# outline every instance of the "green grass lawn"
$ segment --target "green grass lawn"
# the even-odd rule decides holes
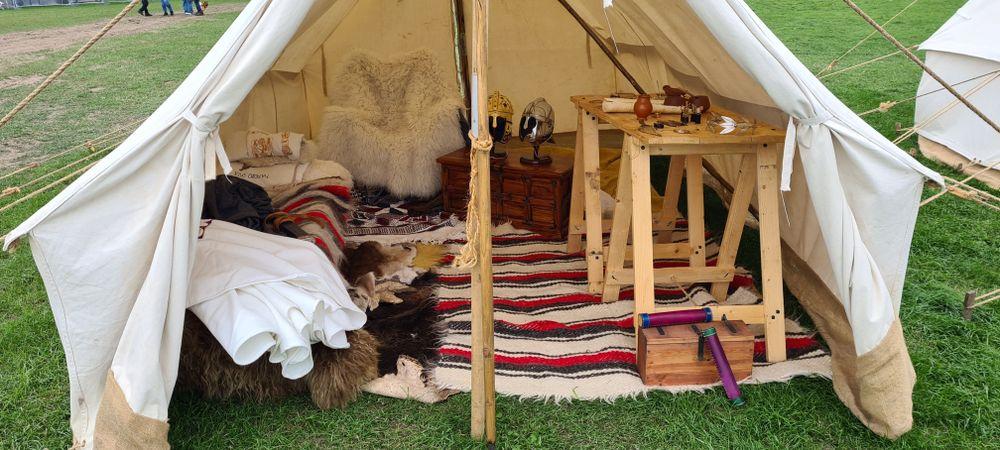
[[[631,447],[847,447],[996,447],[1000,441],[1000,370],[1000,315],[995,304],[977,310],[971,323],[960,319],[962,296],[967,289],[990,290],[1000,286],[1000,214],[947,195],[922,209],[916,228],[901,313],[918,380],[914,395],[914,429],[894,443],[879,438],[862,426],[836,398],[827,379],[797,379],[788,383],[744,387],[750,406],[738,410],[727,407],[720,393],[674,395],[658,393],[642,399],[555,405],[500,397],[497,408],[501,448]],[[110,38],[102,42],[0,133],[0,149],[12,143],[48,154],[104,133],[111,126],[148,115],[175,88],[233,19],[236,13],[215,14],[152,33]],[[468,437],[469,395],[459,395],[440,405],[426,405],[365,395],[359,401],[340,411],[317,411],[305,397],[272,404],[214,402],[177,395],[171,407],[171,443],[180,448],[271,447],[432,447],[476,447]],[[27,248],[0,257],[0,448],[63,448],[70,444],[68,390],[65,361],[43,286]],[[807,66],[817,71],[871,30],[839,0],[749,0],[759,15]],[[856,112],[871,109],[881,101],[912,96],[920,76],[918,68],[898,57],[828,79],[828,86]],[[88,22],[112,16],[122,5],[0,11],[0,33]],[[916,44],[926,38],[962,4],[963,0],[923,0],[888,27],[906,44]],[[0,64],[0,78],[46,74],[72,52],[71,48],[19,65]],[[913,104],[904,104],[887,113],[868,116],[869,123],[891,139],[895,122],[912,125]],[[7,232],[51,197],[51,193],[0,214],[0,234]],[[843,67],[892,51],[890,44],[873,38],[841,63]],[[894,14],[911,0],[867,0],[860,4],[881,22]],[[10,109],[32,86],[0,90],[0,112]],[[79,155],[70,155],[41,169],[54,170]],[[922,160],[934,169],[955,176],[952,169]],[[902,143],[905,150],[916,146],[913,140]]]
[[[0,34],[11,32],[31,31],[54,27],[61,27],[84,24],[99,21],[106,21],[113,17],[127,5],[129,1],[116,1],[111,3],[99,4],[84,4],[62,7],[62,11],[51,11],[33,7],[29,7],[3,11],[0,15]],[[150,0],[150,12],[154,14],[162,13],[159,0]],[[170,0],[175,9],[175,13],[183,13],[182,0]],[[228,3],[234,3],[242,0],[215,0],[209,4]],[[135,14],[139,7],[137,5],[130,14]]]
[[[28,7],[5,11],[0,16],[0,33],[15,32],[37,30],[53,27],[61,27],[81,24],[103,20],[107,20],[116,15],[128,2],[120,3],[94,4],[85,4],[66,7],[67,11],[52,13],[47,11],[43,12],[36,8]]]

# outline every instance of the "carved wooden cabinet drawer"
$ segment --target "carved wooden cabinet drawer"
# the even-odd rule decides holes
[[[495,222],[510,222],[516,227],[531,230],[549,238],[564,238],[567,233],[567,228],[573,165],[572,156],[553,154],[552,165],[538,167],[520,164],[520,156],[530,156],[531,149],[516,148],[509,149],[507,159],[491,163],[491,180],[492,216]],[[442,192],[445,211],[464,215],[467,209],[469,173],[469,150],[462,149],[443,156],[436,160],[442,165]]]

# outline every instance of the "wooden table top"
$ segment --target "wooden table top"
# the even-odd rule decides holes
[[[714,105],[700,124],[691,124],[679,127],[668,126],[654,132],[640,130],[640,125],[634,113],[607,113],[602,110],[603,95],[580,95],[571,97],[571,101],[577,106],[636,139],[642,144],[653,145],[688,144],[750,144],[783,143],[785,138],[785,131],[760,121],[750,132],[721,134],[709,130],[708,123],[713,114],[729,116],[737,120],[748,120],[752,119],[742,115],[736,114]],[[680,114],[651,115],[647,120],[650,125],[656,121],[680,121]],[[685,130],[689,133],[679,133],[675,130]]]

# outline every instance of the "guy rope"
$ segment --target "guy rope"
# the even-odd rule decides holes
[[[892,100],[883,102],[880,103],[879,107],[875,108],[859,113],[858,116],[863,117],[878,112],[886,112],[899,104],[916,100],[925,96],[940,92],[946,89],[942,87],[903,99]],[[957,86],[989,76],[1000,73],[1000,70],[996,70],[980,75],[952,84],[952,86]]]
[[[36,168],[49,161],[79,150],[90,147],[88,144],[97,144],[106,140],[111,140],[119,136],[126,131],[131,131],[132,128],[140,123],[142,119],[138,119],[127,123],[112,131],[98,137],[89,140],[81,144],[76,145],[53,155],[49,155],[40,160],[31,162],[24,166],[18,169],[0,176],[0,181],[11,177],[23,172]]]
[[[843,0],[845,3],[887,40],[951,94],[955,97],[955,101],[921,124],[917,124],[893,143],[897,143],[917,132],[921,127],[941,114],[959,103],[963,104],[993,129],[1000,133],[1000,126],[973,104],[969,100],[924,63],[897,39],[877,23],[852,0]],[[921,202],[921,207],[947,193],[952,193],[964,198],[972,198],[982,204],[998,209],[995,205],[989,203],[964,194],[969,194],[970,190],[976,190],[965,184],[972,178],[972,176],[947,186],[940,192]],[[999,76],[994,74],[969,91],[969,95]],[[997,165],[993,162],[984,171]]]
[[[120,13],[113,18],[96,34],[70,57],[65,61],[30,93],[23,99],[10,111],[0,119],[0,128],[6,125],[11,119],[44,90],[69,67],[74,63],[128,13],[129,13],[140,0],[132,0]]]
[[[848,6],[858,14],[867,22],[880,34],[900,50],[913,62],[923,69],[926,73],[943,86],[946,90],[1000,134],[1000,126],[986,115],[936,73],[925,64],[904,45],[877,23],[852,0],[843,0]]]
[[[869,39],[877,34],[877,30],[871,32],[842,54],[833,60],[823,69],[817,73],[817,77],[823,78],[823,75],[834,68],[840,61],[842,59],[858,48]],[[884,27],[900,16],[911,7],[919,0],[914,0],[898,12],[893,17],[882,23],[882,27]]]

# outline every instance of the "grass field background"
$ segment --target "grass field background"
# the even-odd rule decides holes
[[[1000,214],[948,195],[921,210],[913,242],[901,314],[918,379],[914,395],[914,429],[894,443],[873,435],[837,400],[827,379],[797,379],[789,383],[744,387],[750,406],[734,410],[725,405],[721,393],[672,395],[659,393],[642,399],[557,405],[503,398],[497,401],[501,448],[632,447],[946,447],[955,448],[996,447],[1000,441],[1000,370],[1000,315],[995,304],[978,310],[970,323],[959,319],[963,293],[974,288],[984,292],[1000,286]],[[172,92],[237,15],[231,12],[210,15],[149,33],[109,38],[100,43],[0,133],[0,150],[15,148],[47,155],[97,136],[119,124],[147,116]],[[425,405],[366,395],[344,410],[319,412],[303,397],[275,404],[223,403],[177,395],[171,407],[171,441],[177,448],[273,447],[315,448],[334,447],[466,447],[478,445],[468,438],[469,396],[461,394],[440,405]],[[58,448],[70,445],[68,387],[64,357],[42,284],[27,248],[0,257],[0,448]],[[832,0],[749,0],[755,11],[807,66],[817,71],[871,30],[841,2]],[[828,79],[827,86],[857,112],[875,108],[881,101],[912,96],[920,76],[919,69],[897,57]],[[0,34],[79,24],[113,16],[121,5],[0,11]],[[962,4],[962,0],[923,0],[888,27],[904,44],[918,44],[940,26]],[[70,49],[37,55],[17,65],[0,62],[0,80],[47,74],[74,51]],[[881,133],[894,138],[894,124],[912,125],[913,104],[902,104],[888,113],[865,117]],[[0,214],[0,234],[7,232],[52,197],[51,193]],[[875,37],[840,63],[842,67],[893,51],[887,42]],[[859,3],[880,22],[892,16],[911,0],[869,0]],[[33,87],[29,84],[0,90],[0,111],[8,110]],[[81,156],[77,153],[51,162],[40,170],[54,170]],[[952,169],[923,160],[929,167],[954,176]],[[13,176],[7,186],[31,179]],[[912,140],[901,145],[905,150],[916,146]]]

